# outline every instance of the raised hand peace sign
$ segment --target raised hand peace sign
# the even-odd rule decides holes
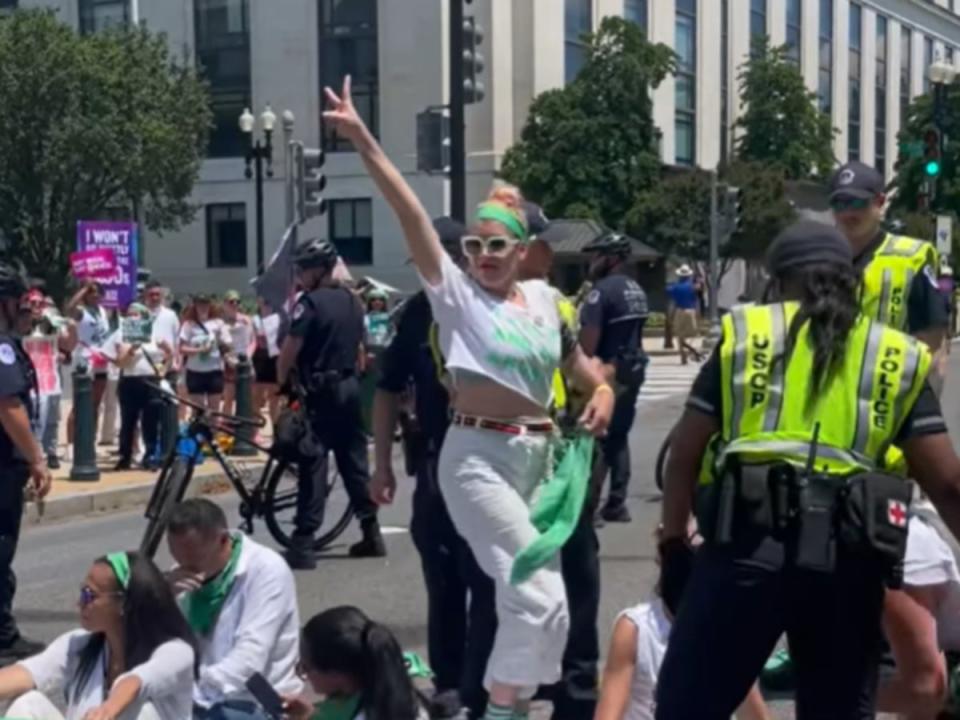
[[[325,87],[325,94],[329,109],[323,112],[323,119],[333,126],[338,135],[347,139],[354,143],[361,139],[366,131],[366,126],[357,111],[352,101],[351,90],[351,78],[348,74],[344,79],[341,93],[339,97],[330,87]]]

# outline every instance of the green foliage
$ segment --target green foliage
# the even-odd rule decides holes
[[[740,96],[745,108],[736,125],[743,133],[736,142],[736,153],[739,160],[761,162],[780,167],[788,180],[803,179],[813,176],[826,177],[834,165],[832,142],[835,132],[828,114],[821,113],[816,103],[816,94],[807,89],[799,69],[786,59],[786,46],[772,48],[765,37],[755,45],[753,57],[742,66],[739,74]]]
[[[49,12],[23,10],[0,22],[0,234],[6,239],[8,252],[23,262],[29,271],[45,279],[53,292],[62,293],[78,219],[103,219],[107,210],[128,213],[139,207],[147,227],[156,231],[172,230],[191,220],[196,210],[187,202],[203,159],[212,116],[205,87],[192,68],[171,59],[165,39],[138,27],[81,37]]]
[[[626,229],[629,234],[647,242],[663,253],[692,262],[706,262],[709,257],[710,180],[708,172],[696,171],[669,174],[657,186],[639,195],[627,218]],[[742,221],[740,230],[721,246],[721,256],[728,259],[760,260],[774,237],[795,218],[795,212],[785,195],[785,178],[783,169],[759,163],[738,162],[722,171],[720,181],[741,189]]]
[[[575,80],[563,88],[544,92],[533,101],[521,138],[505,155],[500,175],[520,188],[525,196],[542,204],[548,216],[596,219],[612,227],[622,227],[626,215],[638,194],[649,189],[658,181],[660,162],[657,145],[659,134],[652,117],[653,108],[650,93],[675,67],[675,55],[666,45],[649,43],[638,25],[616,17],[606,17],[595,34],[587,36],[589,47],[587,62]]]

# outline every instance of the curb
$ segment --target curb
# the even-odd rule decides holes
[[[80,517],[95,517],[137,508],[145,509],[156,482],[152,480],[122,487],[63,495],[47,501],[41,506],[32,502],[25,505],[23,517],[24,526],[40,526]],[[223,485],[229,482],[224,472],[218,468],[216,472],[193,477],[186,491],[186,496],[191,497],[221,493],[228,489]]]

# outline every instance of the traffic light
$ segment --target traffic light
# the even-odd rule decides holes
[[[481,78],[485,65],[484,57],[478,50],[483,41],[483,29],[473,16],[464,17],[463,26],[463,52],[464,104],[480,103],[485,98],[485,88]]]
[[[418,171],[430,174],[447,172],[450,165],[450,120],[444,108],[430,107],[417,115],[417,165]]]
[[[322,196],[327,180],[322,168],[325,162],[325,155],[322,149],[305,148],[300,142],[294,144],[294,164],[297,219],[302,223],[309,219],[323,214],[326,210],[326,203]]]
[[[939,130],[935,128],[930,128],[925,132],[923,142],[924,150],[923,154],[924,164],[924,172],[927,177],[934,178],[940,175],[942,169],[941,146],[941,136]]]
[[[743,194],[741,189],[736,187],[727,187],[726,196],[725,209],[728,225],[728,234],[733,235],[737,233],[742,229],[743,217]]]

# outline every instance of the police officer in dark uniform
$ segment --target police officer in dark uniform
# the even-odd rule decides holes
[[[611,478],[608,498],[600,513],[601,519],[611,522],[629,522],[631,518],[625,503],[631,472],[628,436],[635,418],[637,397],[645,376],[645,370],[648,359],[642,348],[643,329],[648,315],[647,297],[640,285],[628,275],[627,261],[631,252],[630,240],[621,234],[609,233],[590,243],[584,250],[593,255],[589,271],[593,285],[586,297],[580,316],[580,344],[587,355],[598,358],[605,365],[608,378],[616,386],[617,394],[613,416],[606,437],[601,444],[603,462],[609,469]]]
[[[377,519],[377,509],[368,493],[369,479],[366,435],[363,428],[359,389],[358,366],[363,353],[364,313],[360,302],[349,289],[340,285],[332,276],[338,257],[335,246],[324,240],[309,240],[296,247],[294,258],[298,279],[304,291],[291,312],[291,325],[278,359],[278,380],[282,387],[286,385],[292,369],[296,368],[298,381],[306,391],[306,406],[313,438],[314,452],[300,460],[296,526],[287,560],[294,569],[312,569],[317,565],[313,548],[314,534],[322,524],[327,484],[327,456],[332,450],[355,514],[361,525],[364,539],[349,549],[352,557],[380,557],[387,554]]]
[[[36,376],[34,368],[17,335],[18,315],[22,312],[29,313],[29,307],[21,307],[21,299],[28,287],[20,270],[0,262],[0,664],[8,664],[41,651],[44,645],[22,638],[12,614],[16,582],[12,567],[19,536],[26,491],[36,498],[45,497],[51,486],[51,477],[44,456],[31,431],[31,422],[35,417],[36,409],[31,393],[35,396]]]
[[[431,334],[436,332],[431,307],[423,290],[408,299],[402,312],[395,336],[382,357],[381,374],[374,402],[373,424],[376,453],[376,468],[371,489],[375,500],[381,503],[392,503],[397,483],[392,466],[393,437],[399,420],[402,430],[407,470],[416,476],[410,537],[420,555],[427,596],[428,653],[437,692],[432,708],[431,717],[455,717],[462,706],[469,709],[472,717],[481,717],[487,701],[483,677],[496,632],[495,588],[491,579],[480,569],[467,543],[457,534],[438,486],[437,471],[440,450],[450,421],[449,395],[442,381],[443,361],[437,342],[431,342]],[[438,218],[433,224],[450,255],[458,255],[460,238],[466,233],[463,225],[449,218]],[[401,412],[402,396],[413,386],[414,416]]]

